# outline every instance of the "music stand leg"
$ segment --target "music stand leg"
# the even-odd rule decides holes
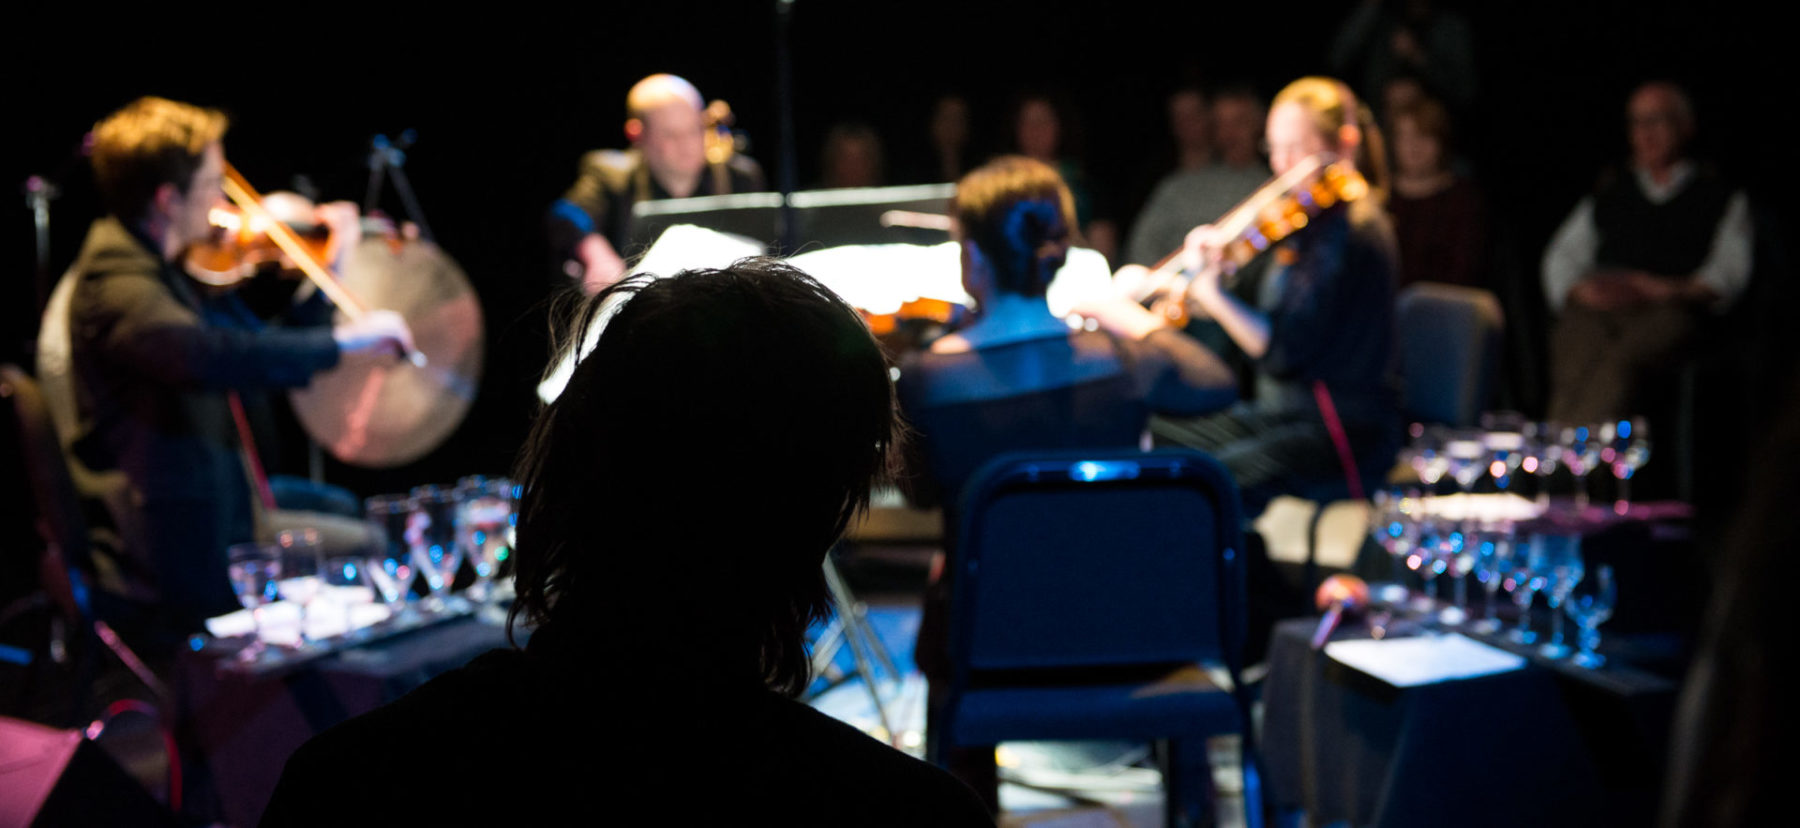
[[[876,711],[879,722],[891,743],[898,743],[899,735],[893,728],[888,718],[872,660],[878,657],[891,678],[898,678],[891,659],[879,638],[868,625],[862,604],[855,598],[828,555],[824,562],[824,570],[828,586],[838,607],[836,621],[841,627],[841,641],[849,644],[857,675],[862,678]],[[834,641],[830,649],[833,656],[838,642]]]

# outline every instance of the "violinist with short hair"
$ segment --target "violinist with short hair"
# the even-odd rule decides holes
[[[100,120],[92,134],[92,165],[107,215],[94,223],[67,278],[72,281],[67,320],[46,318],[45,328],[67,326],[75,422],[70,451],[78,482],[124,477],[126,492],[84,491],[113,506],[125,553],[103,574],[102,585],[152,608],[146,623],[153,644],[167,645],[200,628],[204,620],[238,608],[227,576],[227,546],[256,539],[257,521],[242,434],[232,411],[235,392],[305,386],[314,374],[349,360],[387,360],[412,349],[411,332],[398,313],[378,309],[335,327],[252,329],[220,320],[182,266],[189,248],[211,237],[210,212],[219,205],[226,168],[222,142],[228,119],[219,111],[147,96]],[[335,207],[319,215],[335,226],[355,221]]]

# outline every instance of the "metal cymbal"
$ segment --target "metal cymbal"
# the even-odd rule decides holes
[[[339,281],[365,308],[394,310],[407,320],[418,350],[427,357],[423,367],[401,360],[343,366],[315,375],[309,386],[289,392],[293,408],[306,433],[340,461],[359,467],[386,468],[407,464],[439,446],[460,425],[478,389],[484,350],[483,318],[479,300],[459,266],[431,242],[367,238],[352,251]]]

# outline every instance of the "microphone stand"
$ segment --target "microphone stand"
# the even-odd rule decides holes
[[[36,312],[39,319],[47,305],[51,289],[50,264],[49,202],[61,195],[57,184],[42,176],[32,175],[24,181],[23,189],[27,207],[32,211],[35,234],[35,265]]]
[[[368,163],[370,175],[363,208],[365,214],[375,211],[385,175],[391,176],[409,220],[419,227],[421,239],[434,242],[434,238],[404,171],[405,152],[416,140],[416,133],[410,129],[405,131],[393,142],[387,136],[378,134],[372,137]]]
[[[777,65],[777,97],[779,117],[780,159],[777,175],[780,196],[778,254],[786,255],[794,251],[796,231],[791,201],[795,186],[796,155],[794,128],[790,37],[789,36],[794,0],[776,0],[775,36]]]

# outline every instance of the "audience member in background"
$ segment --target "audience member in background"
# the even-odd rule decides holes
[[[1478,86],[1473,31],[1465,16],[1432,0],[1362,0],[1343,21],[1330,47],[1327,60],[1332,70],[1365,96],[1382,96],[1390,80],[1405,74],[1423,83],[1424,91],[1444,101],[1456,112],[1466,112],[1474,103]]]
[[[1013,136],[1017,153],[1049,165],[1059,173],[1073,196],[1078,231],[1088,246],[1106,256],[1109,262],[1116,261],[1118,253],[1117,225],[1105,214],[1100,194],[1089,179],[1081,162],[1078,126],[1070,116],[1066,105],[1050,94],[1030,93],[1020,99],[1013,113]]]
[[[951,210],[962,252],[963,285],[975,301],[974,321],[904,361],[897,386],[903,410],[916,432],[906,483],[915,504],[945,506],[946,539],[952,538],[958,517],[955,506],[965,479],[985,461],[1006,451],[1140,446],[1151,411],[1194,414],[1222,409],[1235,399],[1235,378],[1222,362],[1155,314],[1128,300],[1097,303],[1081,311],[1099,320],[1105,331],[1075,331],[1048,310],[1044,294],[1074,238],[1072,193],[1052,167],[1027,157],[1000,157],[968,175],[959,184]],[[920,625],[916,659],[931,684],[934,700],[950,677],[946,651],[951,567],[935,564]],[[992,747],[951,751],[951,767],[997,808]]]
[[[1484,196],[1472,178],[1457,173],[1451,166],[1451,127],[1448,112],[1433,99],[1421,99],[1391,112],[1389,124],[1394,160],[1394,181],[1388,204],[1398,242],[1401,285],[1424,280],[1484,287],[1488,232]]]
[[[856,188],[881,186],[885,183],[886,171],[885,155],[879,134],[870,126],[860,123],[842,123],[832,126],[827,133],[821,153],[821,173],[820,188]]]
[[[551,207],[545,220],[553,266],[591,295],[620,278],[626,270],[632,206],[639,201],[761,191],[765,185],[761,166],[717,140],[709,144],[706,105],[697,89],[685,79],[669,74],[654,74],[641,80],[628,91],[625,133],[631,144],[630,150],[596,150],[583,155],[577,180]]]
[[[1193,315],[1213,319],[1255,364],[1255,398],[1218,415],[1198,418],[1154,417],[1151,424],[1157,443],[1192,446],[1216,454],[1239,483],[1247,516],[1256,517],[1274,496],[1344,475],[1333,419],[1365,479],[1391,467],[1400,436],[1394,381],[1392,318],[1396,256],[1391,228],[1382,207],[1386,178],[1378,130],[1347,86],[1331,78],[1307,77],[1296,81],[1277,94],[1266,123],[1271,167],[1279,176],[1311,156],[1326,152],[1351,163],[1369,180],[1370,192],[1360,199],[1332,206],[1263,255],[1272,259],[1255,303],[1246,302],[1227,289],[1220,266],[1220,249],[1228,240],[1209,224],[1190,232],[1185,255],[1197,269],[1185,297]]]
[[[722,270],[687,271],[665,279],[628,278],[588,302],[588,324],[604,324],[595,345],[533,427],[522,457],[514,613],[536,626],[524,648],[492,651],[383,707],[330,729],[302,746],[291,758],[263,817],[266,825],[319,825],[348,820],[414,824],[737,823],[823,825],[990,825],[991,818],[975,795],[950,776],[794,699],[810,682],[805,632],[832,610],[822,559],[867,502],[872,482],[885,476],[899,429],[886,358],[858,314],[813,279],[777,260],[748,258]],[[446,778],[522,759],[530,772],[500,774],[494,785],[444,786]]]
[[[914,176],[917,183],[943,183],[956,181],[977,163],[969,103],[963,96],[946,93],[935,100],[927,127],[927,142],[931,155],[921,172]]]
[[[1545,299],[1558,316],[1552,329],[1550,419],[1568,422],[1593,422],[1612,417],[1648,414],[1660,404],[1647,393],[1664,383],[1677,357],[1689,350],[1706,316],[1727,310],[1749,281],[1752,253],[1752,224],[1747,196],[1710,166],[1688,158],[1687,148],[1697,125],[1688,96],[1673,83],[1658,81],[1642,84],[1630,96],[1626,113],[1630,156],[1628,162],[1604,174],[1594,192],[1582,199],[1555,234],[1544,256],[1542,274]]]
[[[1260,153],[1264,108],[1260,99],[1247,87],[1229,87],[1219,92],[1210,103],[1205,121],[1209,124],[1208,157],[1198,166],[1187,165],[1193,156],[1183,152],[1183,166],[1165,177],[1157,186],[1143,210],[1134,221],[1124,256],[1129,264],[1152,265],[1180,248],[1190,228],[1217,219],[1268,180],[1269,170]]]

